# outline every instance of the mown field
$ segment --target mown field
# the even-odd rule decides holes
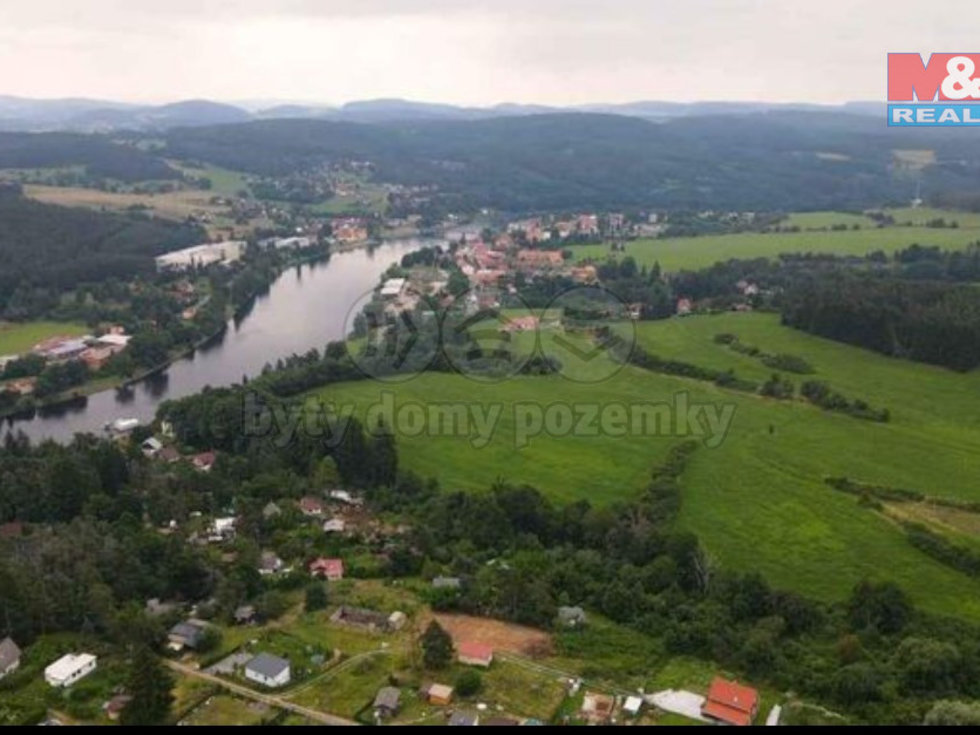
[[[944,212],[940,210],[908,209],[891,212],[898,222],[924,222],[937,217],[945,217],[948,222],[955,218],[960,224],[959,228],[931,228],[919,226],[872,227],[867,220],[859,230],[833,231],[816,230],[787,233],[745,233],[696,237],[641,239],[626,243],[624,252],[612,253],[608,245],[579,245],[570,247],[575,260],[589,258],[601,261],[609,257],[631,256],[641,265],[651,266],[656,262],[665,270],[699,269],[727,259],[774,258],[783,253],[818,253],[844,255],[863,255],[878,250],[893,252],[914,244],[939,246],[946,249],[959,249],[980,240],[980,215]],[[853,224],[858,216],[844,213],[810,213],[791,215],[790,223],[805,227],[829,227],[835,224]]]
[[[483,384],[459,375],[424,374],[401,385],[364,381],[320,390],[320,398],[366,412],[370,406],[395,406],[387,415],[396,419],[445,406],[484,411],[496,405],[500,413],[493,432],[446,432],[437,415],[421,427],[395,421],[402,465],[425,476],[437,476],[445,489],[480,490],[500,479],[537,486],[559,503],[582,498],[599,505],[632,498],[643,489],[649,471],[681,437],[676,426],[660,435],[639,434],[620,436],[564,428],[527,437],[521,447],[519,412],[562,404],[602,406],[673,402],[680,393],[691,403],[736,409],[731,428],[718,447],[697,451],[683,480],[684,495],[679,525],[694,532],[726,568],[762,571],[774,584],[826,599],[841,599],[861,577],[894,578],[926,609],[980,620],[979,582],[929,559],[908,544],[901,530],[888,518],[859,507],[854,498],[831,490],[823,483],[826,476],[846,476],[864,481],[914,489],[936,496],[980,501],[980,374],[956,374],[942,369],[895,360],[783,328],[772,314],[726,314],[639,324],[639,341],[651,352],[714,368],[733,367],[740,376],[763,381],[773,370],[712,340],[715,334],[729,332],[766,351],[793,353],[811,362],[820,378],[849,398],[862,398],[877,408],[890,408],[893,421],[882,425],[826,412],[800,401],[782,402],[722,389],[708,383],[659,375],[628,367],[598,383],[580,381],[603,373],[601,356],[575,382],[560,376],[514,378],[498,384]]]
[[[87,330],[85,325],[72,323],[41,321],[22,323],[0,322],[0,356],[20,354],[28,351],[39,342],[50,337],[59,335],[72,336],[79,336],[85,334]]]

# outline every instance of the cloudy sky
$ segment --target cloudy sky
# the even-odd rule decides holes
[[[155,102],[204,97],[221,100],[292,100],[336,104],[355,99],[390,97],[479,105],[504,101],[556,104],[639,100],[749,100],[834,102],[885,97],[885,54],[889,51],[980,51],[980,13],[975,0],[609,0],[103,0],[0,0],[0,94],[46,97],[81,96]]]

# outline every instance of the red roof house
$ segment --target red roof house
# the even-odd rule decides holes
[[[312,576],[324,577],[331,581],[337,581],[343,579],[344,571],[344,567],[342,559],[333,558],[329,559],[320,557],[314,560],[309,565],[309,571]]]
[[[715,677],[710,687],[706,700],[702,706],[702,715],[725,724],[745,726],[751,725],[758,709],[758,694],[756,690],[733,681],[729,681],[720,677]]]
[[[191,461],[194,467],[199,470],[205,472],[209,472],[213,466],[216,460],[216,453],[208,451],[208,452],[201,453],[192,457]]]
[[[478,642],[469,641],[459,642],[457,656],[460,663],[484,667],[488,668],[491,664],[493,660],[493,647],[489,645]]]
[[[323,503],[317,498],[309,496],[305,496],[299,500],[299,508],[302,513],[307,516],[321,516],[323,512]]]

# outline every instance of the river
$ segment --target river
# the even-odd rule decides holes
[[[224,334],[187,357],[177,360],[165,371],[136,384],[128,391],[107,390],[78,400],[75,405],[64,405],[40,410],[33,418],[3,421],[0,433],[22,431],[35,441],[49,438],[63,443],[79,432],[101,432],[105,424],[119,418],[136,418],[143,422],[152,421],[160,402],[197,393],[207,386],[218,387],[240,382],[244,376],[257,376],[266,364],[295,353],[305,353],[312,348],[323,349],[328,342],[343,338],[348,314],[378,283],[380,277],[391,264],[399,262],[404,255],[426,245],[441,244],[441,240],[406,239],[389,241],[371,250],[365,248],[333,254],[328,261],[291,268],[283,273],[243,316],[230,321]]]

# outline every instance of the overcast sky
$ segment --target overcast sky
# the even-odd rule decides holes
[[[46,97],[80,96],[154,102],[204,97],[221,100],[294,100],[335,104],[356,99],[391,97],[479,105],[503,102],[562,104],[640,100],[752,100],[835,102],[885,98],[885,54],[889,51],[980,51],[980,8],[976,0],[547,0],[77,0],[0,0],[0,94]]]

